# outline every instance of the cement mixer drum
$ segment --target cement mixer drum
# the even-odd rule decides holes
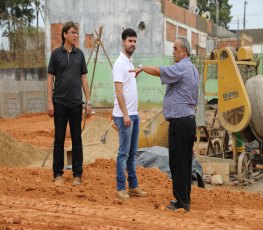
[[[245,85],[246,85],[247,92],[250,100],[252,112],[251,117],[251,121],[250,119],[249,125],[254,135],[258,141],[262,142],[263,140],[263,75],[258,75],[256,76],[251,78],[247,80]]]

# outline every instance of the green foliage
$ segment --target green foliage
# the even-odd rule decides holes
[[[219,20],[218,24],[223,27],[228,28],[228,25],[232,18],[231,13],[232,4],[231,6],[228,2],[228,0],[201,0],[197,0],[197,13],[200,15],[205,12],[208,11],[211,13],[211,20],[213,20],[216,24],[216,2],[218,1],[219,3]],[[173,0],[172,2],[177,5],[184,8],[188,9],[189,1],[190,0]]]
[[[20,29],[30,25],[32,22],[35,16],[34,15],[34,11],[32,3],[32,0],[0,0],[0,27],[4,28],[4,35],[8,35],[9,33],[18,29]]]
[[[179,6],[187,9],[189,4],[189,0],[172,0],[173,3]]]
[[[39,13],[43,20],[42,10],[43,11],[44,0],[0,0],[0,27],[3,31],[2,35],[8,38],[10,50],[5,52],[3,49],[0,58],[0,66],[10,67],[10,65],[22,67],[34,65],[39,65],[43,66],[45,62],[43,59],[44,55],[44,40],[43,33],[37,28],[32,27],[33,20],[36,18],[38,23],[38,15]]]

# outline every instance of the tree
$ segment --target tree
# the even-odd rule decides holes
[[[17,54],[16,50],[19,49],[19,45],[23,47],[25,28],[28,28],[31,24],[34,18],[34,12],[32,4],[32,0],[0,0],[0,28],[3,28],[3,36],[4,36],[8,37],[10,46],[13,51],[13,59],[16,60],[16,56]]]
[[[44,5],[45,4],[44,0],[33,0],[33,2],[35,10],[35,16],[37,23],[37,30],[39,27],[39,13],[44,23],[44,15],[43,17]]]
[[[31,25],[32,22],[34,18],[34,12],[32,4],[32,0],[0,0],[0,27],[5,29],[4,30],[4,35],[8,35],[9,33],[25,27]]]
[[[202,15],[203,12],[209,11],[211,15],[211,20],[212,20],[219,25],[223,27],[228,28],[228,25],[232,18],[231,14],[230,16],[232,5],[231,6],[228,2],[228,0],[197,0],[197,13],[198,15]],[[172,2],[181,7],[188,9],[189,4],[189,0],[173,0]],[[216,7],[217,1],[219,4],[219,20],[220,21],[216,22]]]

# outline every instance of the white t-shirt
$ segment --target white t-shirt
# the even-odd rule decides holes
[[[123,84],[123,93],[127,110],[129,115],[138,115],[138,99],[137,86],[136,82],[135,73],[130,73],[129,70],[134,69],[134,67],[132,63],[132,59],[130,60],[126,55],[121,52],[119,57],[117,59],[114,64],[112,74],[113,72],[113,82],[122,82]],[[123,117],[123,114],[121,109],[118,103],[115,87],[114,88],[114,103],[113,116],[118,117]]]

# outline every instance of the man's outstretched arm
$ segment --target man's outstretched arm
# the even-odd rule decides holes
[[[136,74],[136,78],[139,74],[139,73],[143,72],[142,71],[150,75],[160,77],[160,67],[152,66],[145,66],[139,65],[141,66],[132,70],[130,70],[130,72],[134,72]]]

